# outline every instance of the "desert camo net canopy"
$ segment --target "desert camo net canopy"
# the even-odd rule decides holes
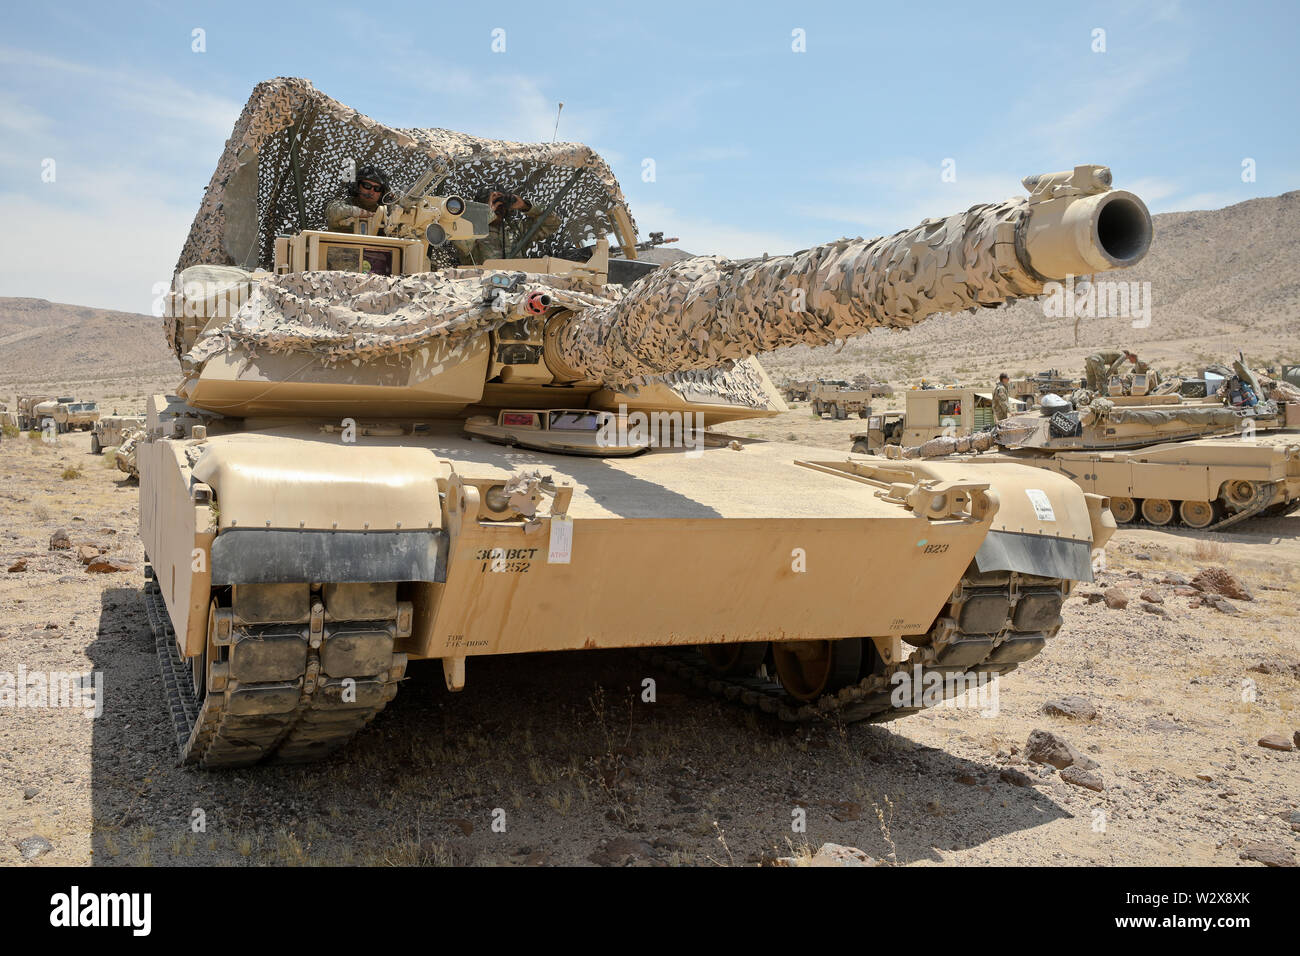
[[[614,232],[621,242],[634,240],[635,230],[621,190],[608,164],[588,147],[577,143],[528,144],[484,139],[443,129],[399,129],[387,127],[318,92],[305,78],[277,78],[259,84],[252,93],[221,156],[176,266],[177,271],[199,264],[236,265],[246,269],[272,268],[274,236],[324,226],[324,204],[341,195],[358,168],[373,164],[387,172],[393,191],[405,191],[422,173],[445,164],[448,175],[435,192],[471,199],[482,189],[496,185],[523,195],[540,209],[550,205],[563,224],[551,237],[534,241],[519,254],[527,256],[562,255]],[[629,235],[622,235],[620,217]]]

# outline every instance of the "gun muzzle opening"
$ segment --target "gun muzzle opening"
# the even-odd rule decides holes
[[[1083,197],[1059,198],[1031,205],[1024,227],[1022,247],[1031,270],[1046,280],[1062,280],[1071,275],[1084,275],[1132,266],[1146,255],[1152,241],[1152,220],[1146,205],[1135,195],[1121,189]]]
[[[547,310],[551,304],[551,297],[545,293],[537,292],[530,292],[527,297],[526,302],[527,311],[532,314],[541,314]]]
[[[1102,205],[1096,217],[1096,239],[1100,249],[1120,267],[1131,265],[1145,256],[1150,246],[1152,235],[1152,224],[1149,212],[1141,201],[1118,194]]]

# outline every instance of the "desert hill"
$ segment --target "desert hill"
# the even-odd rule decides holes
[[[1135,269],[1105,277],[1150,284],[1150,326],[1134,329],[1130,318],[1081,319],[1076,333],[1074,317],[1045,317],[1042,301],[1019,302],[1010,307],[934,318],[909,331],[882,330],[850,340],[842,347],[797,347],[770,354],[763,361],[775,378],[850,377],[864,371],[881,380],[904,384],[923,378],[987,384],[1003,369],[1013,376],[1053,367],[1080,374],[1084,356],[1097,348],[1115,345],[1131,347],[1166,371],[1190,371],[1243,350],[1255,366],[1300,361],[1300,190],[1248,201],[1221,210],[1168,213],[1155,216],[1155,236],[1149,256]],[[0,298],[0,397],[41,385],[86,398],[132,403],[137,397],[174,386],[179,369],[165,342],[160,318],[26,298]],[[652,261],[673,262],[691,254],[666,246],[641,253]]]
[[[179,378],[179,366],[165,341],[161,319],[146,315],[57,303],[31,298],[0,298],[0,399],[37,387],[56,387],[61,394],[102,401],[120,400],[129,407],[137,397],[172,387]]]

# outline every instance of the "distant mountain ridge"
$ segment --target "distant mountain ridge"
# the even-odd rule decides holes
[[[765,356],[762,363],[777,377],[850,377],[863,371],[882,381],[905,382],[922,378],[987,384],[1003,369],[1013,376],[1054,366],[1072,375],[1081,373],[1083,357],[1102,346],[1130,346],[1165,370],[1189,369],[1227,358],[1242,348],[1254,364],[1300,360],[1300,190],[1277,196],[1250,200],[1220,210],[1167,213],[1155,216],[1152,251],[1136,268],[1110,276],[1128,282],[1150,282],[1153,305],[1150,326],[1135,330],[1128,318],[1084,319],[1079,324],[1077,345],[1073,317],[1047,318],[1042,301],[1019,302],[1007,308],[937,317],[907,331],[878,331],[849,341],[843,348],[798,346]],[[114,388],[148,391],[173,387],[180,370],[166,343],[160,318],[31,298],[0,298],[0,397],[30,386],[60,384],[89,398]],[[673,246],[643,251],[642,259],[672,263],[691,255]]]

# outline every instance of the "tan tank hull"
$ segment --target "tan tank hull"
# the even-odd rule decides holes
[[[1051,455],[1025,454],[982,455],[966,460],[1023,464],[1050,470],[1073,480],[1084,491],[1108,497],[1116,523],[1190,527],[1199,530],[1223,530],[1255,516],[1288,514],[1300,505],[1300,433],[1280,432],[1257,436],[1254,440],[1227,437],[1161,444],[1136,450],[1060,452]]]
[[[154,506],[142,512],[142,533],[178,661],[209,660],[207,700],[221,715],[195,722],[185,743],[187,758],[214,766],[258,760],[290,738],[318,698],[325,714],[367,721],[395,691],[408,659],[441,658],[450,687],[464,687],[470,658],[491,654],[625,647],[681,649],[705,644],[839,647],[842,639],[870,648],[849,681],[771,705],[792,719],[805,719],[840,692],[870,697],[913,654],[973,653],[954,636],[952,596],[963,580],[1005,578],[1006,602],[970,667],[988,676],[1005,672],[1041,649],[1059,626],[1059,607],[1073,580],[1089,578],[1090,556],[1112,530],[1105,512],[1064,479],[1034,470],[972,464],[882,463],[869,467],[826,460],[825,451],[780,443],[747,442],[739,452],[716,441],[696,458],[681,450],[657,449],[635,458],[602,460],[534,455],[558,489],[533,515],[492,512],[493,492],[518,472],[518,452],[465,438],[454,423],[343,445],[327,423],[249,424],[238,433],[153,440],[137,448],[142,487]],[[245,751],[203,739],[204,727],[236,713],[271,727],[260,749]],[[1015,628],[1012,576],[1040,602]],[[368,688],[360,704],[330,708],[348,680]],[[383,591],[359,622],[346,610],[375,589]],[[286,756],[315,756],[322,750],[315,738],[284,751]],[[365,653],[325,653],[357,633]],[[224,625],[212,600],[228,588],[233,595]],[[915,710],[890,706],[860,715],[881,720]],[[1040,517],[1026,487],[1048,503],[1051,520]],[[319,606],[320,652],[312,647],[313,606]],[[557,527],[569,531],[571,545],[560,548]],[[942,512],[922,513],[946,492]],[[161,403],[151,419],[165,429]]]

